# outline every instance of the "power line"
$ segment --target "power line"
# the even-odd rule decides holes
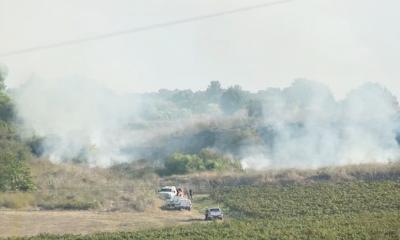
[[[61,42],[21,49],[0,53],[0,57],[6,57],[39,51],[44,50],[79,44],[81,43],[93,41],[110,38],[130,34],[168,27],[187,23],[194,22],[217,17],[243,12],[254,10],[256,9],[270,7],[276,5],[284,4],[294,1],[292,0],[279,0],[277,1],[271,2],[250,6],[220,12],[192,17],[168,22],[154,24],[125,30],[106,33],[84,38],[62,41]]]

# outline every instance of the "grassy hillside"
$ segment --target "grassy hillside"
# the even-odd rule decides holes
[[[22,193],[8,192],[0,193],[0,207],[13,208],[32,208],[47,209],[84,210],[91,209],[111,211],[122,210],[137,210],[141,211],[149,207],[153,206],[156,197],[155,193],[158,185],[158,178],[154,175],[148,175],[139,177],[131,177],[120,175],[116,172],[110,169],[106,169],[70,164],[54,164],[44,160],[34,160],[31,164],[32,177],[36,187],[36,191]]]

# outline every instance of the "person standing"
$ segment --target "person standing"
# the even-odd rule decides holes
[[[189,189],[189,196],[192,201],[193,198],[193,193],[192,189]]]

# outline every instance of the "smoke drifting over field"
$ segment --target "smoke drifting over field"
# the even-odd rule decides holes
[[[16,94],[18,112],[28,129],[33,129],[36,135],[46,137],[43,143],[44,153],[54,161],[59,161],[83,158],[87,158],[92,164],[107,165],[112,161],[124,161],[125,157],[118,152],[120,147],[124,146],[124,128],[135,109],[135,101],[130,101],[115,95],[91,81],[78,81],[71,79],[55,82],[33,79],[18,89]],[[134,135],[131,141],[135,140]]]
[[[37,135],[45,137],[43,144],[44,154],[49,156],[54,161],[87,161],[93,165],[107,166],[117,162],[131,161],[143,158],[160,162],[174,152],[195,153],[204,148],[211,148],[242,159],[244,166],[253,168],[270,167],[315,167],[329,165],[339,165],[351,163],[384,162],[398,160],[400,155],[397,135],[400,129],[399,106],[396,99],[388,90],[376,84],[366,84],[350,92],[346,98],[340,101],[335,100],[329,88],[319,83],[305,80],[297,80],[289,87],[282,89],[269,89],[255,93],[246,92],[238,88],[222,89],[217,85],[212,85],[205,91],[193,92],[189,90],[181,91],[161,90],[157,93],[118,95],[91,81],[69,79],[55,82],[33,79],[15,91],[15,96],[19,114],[28,129],[32,129]]]
[[[244,153],[251,155],[243,161],[252,166],[305,167],[314,167],[330,165],[372,162],[385,162],[399,159],[399,147],[396,137],[400,126],[397,100],[392,94],[377,84],[366,84],[348,94],[346,98],[340,102],[335,101],[328,88],[322,85],[298,79],[291,87],[285,89],[272,91],[271,96],[264,100],[265,117],[264,122],[271,130],[273,138],[269,145],[260,145],[255,148],[251,146],[249,151]]]

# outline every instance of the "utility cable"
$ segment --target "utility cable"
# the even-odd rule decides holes
[[[0,57],[6,57],[18,55],[50,49],[58,48],[66,46],[77,45],[82,43],[111,38],[117,37],[123,35],[125,35],[152,30],[159,29],[172,26],[184,24],[192,22],[196,22],[211,18],[221,17],[222,16],[235,14],[237,13],[250,11],[261,8],[265,8],[277,5],[284,4],[294,1],[295,0],[278,0],[280,1],[269,2],[261,4],[239,8],[215,13],[203,15],[182,19],[161,23],[152,24],[150,25],[133,28],[125,30],[106,33],[101,34],[89,37],[81,38],[70,40],[62,41],[45,45],[41,45],[33,47],[20,49],[7,52],[0,53]]]

